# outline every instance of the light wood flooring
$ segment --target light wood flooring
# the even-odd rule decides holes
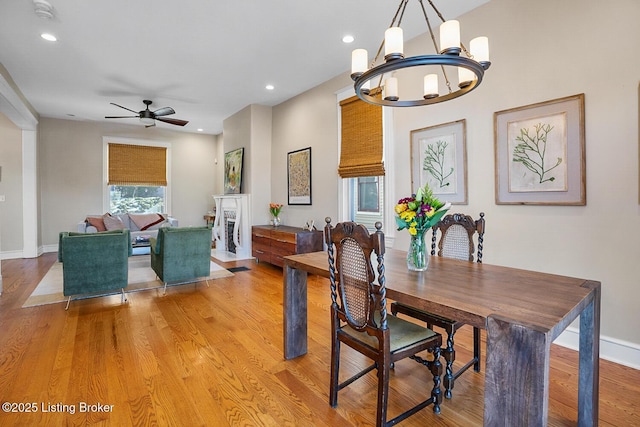
[[[340,392],[336,409],[328,405],[330,347],[329,281],[312,275],[309,280],[309,354],[291,361],[282,360],[282,269],[267,264],[250,261],[222,264],[226,267],[247,266],[250,270],[236,273],[234,277],[212,280],[208,289],[204,283],[169,288],[166,296],[155,290],[130,294],[130,304],[121,304],[119,295],[72,302],[67,313],[62,303],[30,308],[20,308],[57,256],[49,253],[38,258],[1,261],[5,292],[0,298],[0,402],[20,403],[37,412],[8,413],[0,411],[0,426],[22,425],[195,426],[366,426],[374,424],[376,393],[374,372]],[[600,426],[640,426],[640,371],[602,360],[600,366]],[[441,415],[435,415],[429,407],[399,425],[405,426],[482,426],[484,373],[468,372],[457,381],[453,399],[443,402]],[[553,345],[551,362],[549,426],[576,426],[578,353]],[[398,362],[392,375],[389,410],[391,417],[429,391],[432,384],[428,371],[411,360]],[[457,335],[458,360],[470,358],[471,328],[465,327]],[[344,346],[342,367],[345,375],[365,360]],[[108,405],[112,412],[82,412],[82,403]]]

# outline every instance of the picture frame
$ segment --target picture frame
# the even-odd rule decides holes
[[[224,164],[224,194],[240,194],[242,189],[242,176],[243,160],[244,148],[239,148],[225,153]]]
[[[466,130],[466,119],[450,122],[410,131],[411,168],[412,186],[413,192],[427,184],[428,184],[434,195],[443,201],[453,204],[468,204],[467,179]]]
[[[586,184],[584,94],[570,96],[496,112],[494,114],[495,193],[496,204],[544,205],[586,205]]]
[[[287,153],[287,171],[288,193],[288,205],[312,205],[311,192],[311,147],[305,148]]]

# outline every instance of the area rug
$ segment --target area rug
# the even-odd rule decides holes
[[[52,266],[23,305],[22,308],[67,301],[63,294],[63,278],[62,263],[56,262]],[[157,288],[163,286],[162,282],[156,278],[156,273],[150,268],[150,256],[134,256],[129,258],[128,279],[128,287],[124,290],[128,292]],[[211,268],[209,277],[206,279],[213,279],[235,275],[212,261],[211,261]]]

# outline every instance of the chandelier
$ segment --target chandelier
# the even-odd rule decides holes
[[[470,92],[481,83],[485,72],[490,67],[488,41],[487,37],[478,37],[470,41],[469,51],[460,41],[460,31],[459,22],[455,20],[446,21],[431,0],[427,0],[442,23],[440,27],[440,49],[437,45],[433,30],[422,0],[418,0],[431,37],[436,54],[416,56],[405,58],[403,50],[403,34],[400,25],[409,0],[401,0],[397,10],[373,61],[369,67],[366,49],[355,49],[352,53],[352,67],[351,76],[357,96],[364,101],[376,105],[398,107],[407,107],[429,105],[450,100]],[[425,75],[423,79],[423,97],[419,99],[399,99],[397,71],[414,67],[424,67],[435,71]],[[458,79],[457,89],[453,89],[449,75],[452,71],[457,71]],[[439,77],[443,77],[445,86],[442,95],[439,90]],[[384,63],[377,64],[384,47]]]

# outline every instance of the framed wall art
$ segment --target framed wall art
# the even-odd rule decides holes
[[[311,205],[311,147],[300,150],[289,152],[287,156],[288,199],[288,205]]]
[[[242,176],[243,156],[244,148],[240,148],[235,150],[225,153],[224,176],[224,194],[240,194],[242,189]]]
[[[586,205],[584,109],[584,93],[567,97],[497,112],[494,113],[494,124],[496,204],[578,205]]]
[[[456,121],[410,131],[411,151],[411,166],[412,186],[413,192],[427,183],[435,196],[442,200],[455,204],[467,204],[467,178],[466,155],[466,121],[464,119]]]

